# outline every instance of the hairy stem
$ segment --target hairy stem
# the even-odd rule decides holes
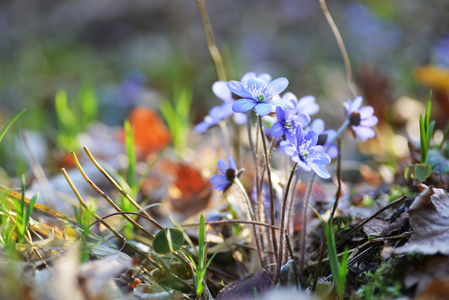
[[[250,199],[245,189],[238,178],[235,178],[234,181],[237,185],[243,198],[244,198],[247,208],[250,221],[255,221],[252,207]],[[253,227],[254,239],[259,256],[261,266],[263,266],[263,253],[262,253],[255,224],[253,222],[252,227]],[[276,230],[273,227],[272,230]]]
[[[267,172],[268,185],[269,189],[270,209],[270,223],[275,226],[275,220],[274,199],[273,190],[271,178],[271,167],[270,167],[268,151],[265,138],[263,131],[262,119],[260,115],[258,116],[260,133],[263,145],[265,160],[265,164]],[[272,231],[272,238],[274,253],[278,252],[276,233],[276,232],[273,228]],[[279,233],[282,235],[283,233],[284,232]],[[279,261],[276,263],[280,263]]]
[[[273,282],[273,284],[275,287],[279,278],[281,266],[283,261],[284,243],[285,230],[286,224],[285,215],[286,215],[288,195],[290,186],[297,167],[297,163],[296,162],[291,172],[287,183],[285,192],[284,197],[281,217],[280,222],[281,223],[280,230],[280,234],[279,249],[276,269],[275,272]]]
[[[304,266],[305,250],[307,227],[308,213],[309,204],[313,188],[314,183],[316,179],[316,173],[314,173],[308,187],[304,205],[303,210],[303,224],[301,237],[301,241],[300,262],[300,274],[302,274]]]

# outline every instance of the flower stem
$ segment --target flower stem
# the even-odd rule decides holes
[[[303,223],[301,239],[300,263],[299,273],[302,274],[304,266],[305,248],[306,235],[307,229],[308,209],[314,183],[316,178],[316,173],[314,173],[309,184],[307,191],[305,202],[303,209]]]
[[[273,286],[276,286],[278,280],[283,259],[284,253],[284,240],[286,223],[285,216],[287,209],[287,203],[289,190],[295,171],[297,167],[297,163],[296,162],[290,174],[287,184],[284,196],[282,211],[281,219],[280,220],[281,224],[280,228],[280,236],[279,247],[278,258],[275,273],[274,275]]]
[[[212,28],[205,5],[204,0],[197,0],[197,3],[205,34],[207,43],[207,46],[213,61],[217,75],[218,80],[223,81],[227,81],[224,67],[222,59],[214,38]]]
[[[359,94],[352,80],[352,74],[350,62],[349,57],[342,38],[338,29],[330,13],[324,0],[318,0],[321,6],[324,15],[335,37],[341,53],[343,58],[346,70],[346,75],[347,83],[352,92],[353,92],[354,96],[358,96]]]
[[[273,190],[271,178],[271,170],[270,166],[268,152],[265,137],[263,132],[262,119],[260,115],[258,117],[259,121],[259,125],[260,133],[263,144],[264,154],[265,158],[265,162],[267,173],[269,191],[270,207],[270,219],[271,225],[275,226],[275,214],[274,207]],[[276,254],[278,251],[276,233],[276,229],[275,231],[272,227],[272,238],[274,253]],[[283,232],[281,232],[282,236]],[[276,263],[280,263],[279,261]]]
[[[236,177],[234,181],[238,187],[242,196],[243,197],[246,204],[250,221],[255,221],[252,207],[251,202],[245,189],[239,179]],[[252,224],[254,236],[254,240],[258,251],[261,266],[265,265],[263,263],[263,253],[262,253],[257,233],[255,224]],[[277,229],[273,228],[271,229],[275,230]]]

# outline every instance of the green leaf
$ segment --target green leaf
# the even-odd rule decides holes
[[[430,165],[426,163],[425,164],[421,163],[422,164],[416,164],[415,173],[416,179],[421,180],[419,181],[424,181],[429,177],[430,177],[432,173],[432,169]]]
[[[179,229],[175,228],[165,228],[160,230],[153,240],[153,248],[156,253],[163,255],[171,252],[173,253],[181,249],[184,241],[183,234]]]
[[[124,124],[125,136],[125,143],[126,151],[128,158],[129,162],[128,169],[128,184],[131,189],[131,197],[136,198],[137,191],[136,188],[137,184],[136,173],[136,167],[137,161],[134,140],[134,136],[132,128],[130,124],[129,120],[125,120]]]
[[[198,267],[200,270],[203,269],[205,261],[205,229],[204,218],[202,214],[200,216],[199,236],[199,243],[198,262]]]
[[[426,131],[428,127],[430,122],[431,104],[432,95],[432,91],[430,91],[428,97],[427,97],[425,113],[425,117],[424,121],[426,129]]]
[[[425,141],[427,140],[426,137],[426,132],[424,122],[421,114],[419,118],[420,137],[420,148],[421,162],[424,163],[426,162],[426,156],[427,152],[426,145]]]
[[[24,109],[15,116],[5,127],[0,134],[0,142],[1,142],[4,136],[9,129],[18,118],[23,114],[26,109],[25,107]]]

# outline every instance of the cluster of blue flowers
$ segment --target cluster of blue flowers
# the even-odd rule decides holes
[[[324,166],[329,165],[332,159],[337,156],[338,150],[334,142],[343,129],[348,128],[351,134],[364,140],[375,137],[374,129],[369,128],[377,124],[377,118],[373,115],[374,111],[371,106],[361,107],[363,97],[356,97],[353,101],[349,100],[344,104],[346,121],[338,131],[332,130],[325,130],[324,121],[316,118],[311,124],[311,116],[319,111],[319,107],[313,96],[307,96],[298,100],[296,96],[290,92],[285,93],[281,98],[280,94],[288,87],[288,80],[282,77],[271,81],[271,75],[263,74],[257,76],[253,71],[244,75],[240,81],[216,82],[213,86],[213,91],[217,97],[223,100],[223,104],[212,108],[204,120],[196,126],[194,130],[201,133],[234,114],[235,123],[240,124],[247,122],[247,113],[253,110],[257,115],[261,116],[266,123],[272,124],[270,131],[265,133],[282,140],[279,145],[281,150],[287,155],[303,170],[315,172],[320,178],[327,179],[331,176]],[[230,187],[238,171],[234,159],[230,156],[228,165],[222,159],[218,163],[218,167],[221,173],[212,177],[211,182],[217,190],[224,191]]]

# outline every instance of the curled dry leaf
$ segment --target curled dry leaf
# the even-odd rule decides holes
[[[411,252],[418,252],[426,254],[434,254],[439,253],[449,255],[449,196],[448,192],[442,189],[435,189],[431,187],[426,187],[416,198],[410,207],[409,212],[410,222],[413,232],[407,244],[394,250],[394,254],[401,254]]]

